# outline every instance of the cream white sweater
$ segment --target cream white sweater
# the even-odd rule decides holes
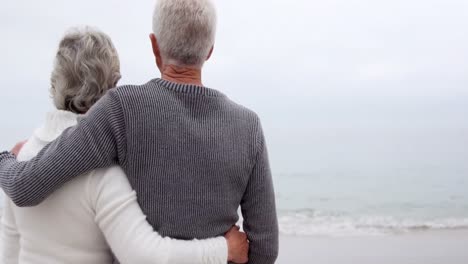
[[[137,203],[136,193],[132,190],[124,172],[119,166],[97,170],[67,183],[38,206],[30,208],[18,208],[6,196],[2,221],[2,236],[1,264],[36,264],[40,263],[51,264],[99,264],[112,263],[112,251],[122,264],[169,263],[227,263],[227,245],[224,237],[202,240],[185,241],[163,238],[154,231]],[[67,128],[75,125],[79,117],[71,112],[56,111],[49,114],[43,127],[37,129],[19,154],[18,160],[22,161],[31,159],[45,146],[56,138]]]

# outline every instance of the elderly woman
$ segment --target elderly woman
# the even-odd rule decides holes
[[[225,237],[196,241],[181,241],[161,237],[151,228],[137,202],[136,194],[132,189],[122,169],[116,166],[111,168],[95,170],[66,184],[37,207],[29,208],[18,208],[7,198],[2,219],[2,264],[34,263],[59,263],[94,264],[112,263],[111,249],[121,263],[225,263],[229,260]],[[19,153],[18,160],[25,161],[35,156],[43,147],[56,138],[66,129],[77,124],[78,120],[110,89],[115,86],[120,78],[118,54],[108,36],[94,29],[87,28],[73,30],[64,37],[60,44],[51,80],[51,94],[57,110],[49,114],[43,126],[37,129]],[[246,237],[233,228],[226,236],[230,245],[231,260],[247,254],[247,242]],[[77,160],[81,156],[70,153]],[[87,149],[92,152],[98,149]]]

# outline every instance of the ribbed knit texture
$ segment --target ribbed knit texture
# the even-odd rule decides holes
[[[118,163],[125,171],[132,186],[137,192],[140,205],[154,228],[164,236],[185,239],[213,237],[224,233],[238,220],[237,209],[241,205],[244,221],[244,228],[250,240],[250,263],[274,263],[278,253],[278,228],[273,187],[265,141],[259,120],[255,113],[233,102],[220,92],[205,87],[177,84],[158,79],[141,86],[123,86],[112,90],[95,105],[76,127],[71,128],[55,141],[42,150],[37,157],[28,162],[19,163],[8,153],[0,153],[0,185],[18,206],[30,206],[38,204],[55,190],[71,179],[93,169],[105,167]]]

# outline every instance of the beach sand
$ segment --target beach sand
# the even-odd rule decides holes
[[[395,264],[468,264],[468,230],[454,230],[452,231],[435,231],[417,232],[405,234],[381,236],[355,237],[303,237],[281,236],[280,241],[280,254],[277,264],[284,264]]]

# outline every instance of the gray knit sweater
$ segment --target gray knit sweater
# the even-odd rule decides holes
[[[250,241],[249,263],[274,263],[278,254],[278,229],[273,186],[265,141],[259,119],[255,113],[233,102],[216,90],[197,86],[176,84],[158,78],[140,86],[122,86],[108,92],[76,126],[66,131],[55,141],[46,147],[31,161],[18,163],[12,155],[6,152],[0,154],[0,185],[17,206],[33,206],[38,204],[69,180],[90,170],[120,164],[128,176],[130,183],[137,192],[140,205],[154,228],[164,236],[185,239],[214,237],[225,233],[238,219],[237,210],[240,204],[244,220],[244,227]]]

